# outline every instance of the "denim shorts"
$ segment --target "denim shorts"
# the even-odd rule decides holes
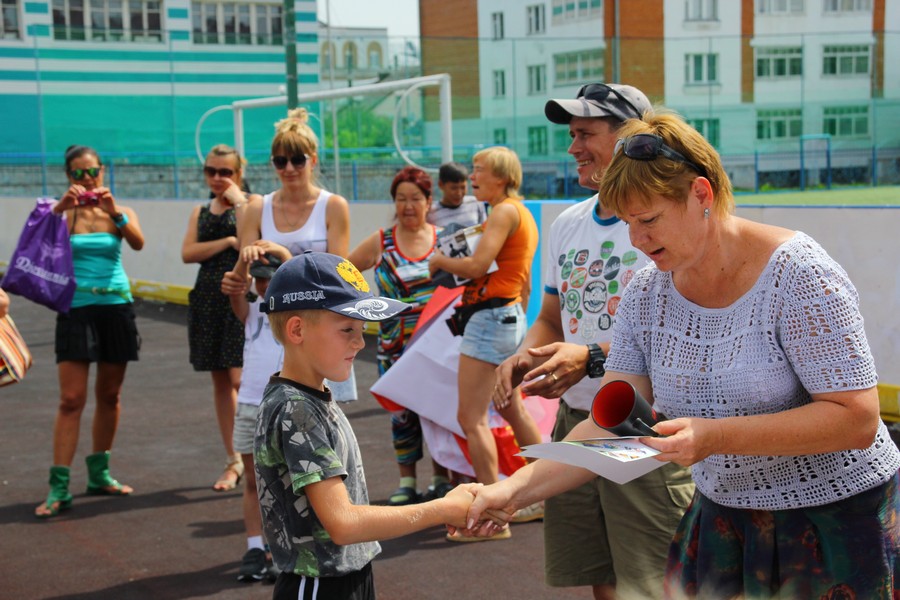
[[[460,354],[493,364],[498,365],[515,352],[523,339],[527,330],[525,315],[520,302],[502,307],[481,310],[473,314],[467,324],[460,347]]]

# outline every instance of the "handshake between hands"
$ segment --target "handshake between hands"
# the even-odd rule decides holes
[[[446,508],[447,529],[450,534],[460,533],[466,536],[491,537],[504,528],[517,510],[509,505],[509,500],[497,484],[488,486],[478,483],[460,484],[443,498],[451,505]]]

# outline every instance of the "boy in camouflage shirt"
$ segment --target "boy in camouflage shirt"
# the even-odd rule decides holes
[[[343,381],[349,376],[354,357],[364,346],[363,321],[380,321],[394,316],[409,307],[402,302],[373,296],[365,279],[349,261],[331,254],[310,252],[297,256],[280,267],[270,282],[261,310],[269,314],[272,332],[285,349],[284,369],[271,378],[259,409],[254,447],[257,487],[265,535],[270,544],[273,560],[281,572],[275,584],[273,598],[312,597],[342,599],[375,599],[371,560],[381,551],[377,540],[400,536],[444,523],[464,527],[468,508],[473,498],[468,486],[460,486],[443,498],[409,506],[370,506],[358,443],[348,420],[323,384],[324,379]]]

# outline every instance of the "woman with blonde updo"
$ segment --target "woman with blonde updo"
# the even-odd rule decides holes
[[[182,258],[185,263],[200,263],[195,284],[189,295],[188,332],[191,363],[195,371],[210,371],[213,383],[215,411],[227,458],[223,473],[212,487],[216,491],[227,491],[235,488],[245,471],[240,454],[235,452],[232,441],[238,387],[240,382],[244,336],[243,324],[232,313],[229,297],[220,292],[220,280],[238,259],[240,246],[237,235],[237,217],[245,208],[248,199],[241,186],[244,160],[233,147],[220,143],[211,149],[204,162],[203,171],[213,198],[205,205],[195,207],[190,216],[182,247]]]
[[[293,256],[308,250],[327,252],[346,257],[349,251],[349,206],[344,198],[318,187],[313,173],[318,161],[318,139],[308,124],[309,114],[305,107],[290,110],[288,117],[275,124],[276,132],[271,145],[271,162],[281,182],[281,189],[249,203],[246,215],[242,220],[239,233],[244,264],[249,264],[265,255],[265,245],[256,242],[263,240],[285,246]]]
[[[310,250],[333,253],[346,258],[349,251],[349,207],[346,200],[319,187],[315,179],[314,169],[318,161],[318,139],[308,124],[309,114],[305,108],[296,108],[275,124],[276,133],[272,141],[270,160],[281,182],[281,188],[262,197],[251,197],[238,222],[241,255],[231,271],[225,273],[221,283],[221,291],[230,296],[241,295],[249,291],[250,281],[249,266],[258,260],[268,264],[270,255],[281,259]],[[258,506],[255,502],[255,485],[252,458],[252,439],[238,434],[234,448],[245,456],[244,469],[245,473],[244,516],[248,536],[247,547],[239,573],[239,581],[250,581],[271,577],[271,557],[264,551]],[[326,382],[330,389],[334,389],[332,382]]]

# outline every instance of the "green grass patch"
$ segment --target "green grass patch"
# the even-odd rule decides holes
[[[735,197],[737,205],[812,205],[835,206],[900,206],[900,186],[880,186],[876,187],[848,187],[834,188],[830,190],[820,190],[780,192],[753,194],[736,192]]]

